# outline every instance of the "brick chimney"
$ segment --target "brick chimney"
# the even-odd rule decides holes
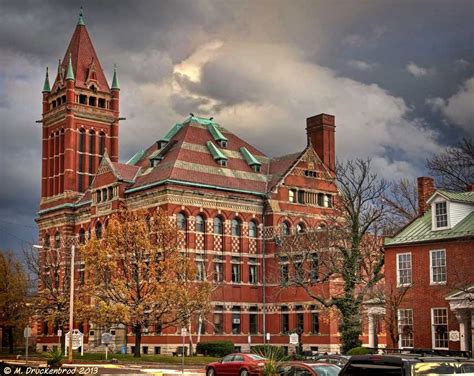
[[[467,185],[467,187],[466,191],[469,192],[474,192],[474,184],[470,183],[472,184]]]
[[[427,211],[427,206],[426,202],[432,195],[435,191],[434,181],[433,178],[427,177],[418,177],[417,181],[418,189],[418,215],[422,215]]]
[[[322,162],[328,167],[330,171],[335,171],[335,116],[322,113],[318,115],[307,118],[307,128],[306,126],[308,141],[310,141]]]

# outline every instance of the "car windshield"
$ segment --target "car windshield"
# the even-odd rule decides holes
[[[247,356],[251,359],[257,361],[262,361],[267,360],[263,357],[255,354],[248,354]]]
[[[320,376],[336,376],[338,375],[341,368],[337,366],[333,365],[312,365],[313,370],[316,371],[317,375]]]

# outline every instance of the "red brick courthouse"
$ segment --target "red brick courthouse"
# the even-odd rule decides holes
[[[267,156],[231,132],[232,124],[226,124],[227,129],[213,120],[192,115],[169,128],[168,132],[124,163],[119,162],[119,120],[120,90],[116,70],[109,86],[81,15],[52,86],[47,76],[43,91],[42,146],[42,188],[38,222],[41,241],[44,247],[57,247],[66,251],[71,241],[79,245],[91,237],[101,237],[107,217],[123,204],[132,209],[147,209],[151,216],[159,207],[176,221],[183,235],[181,245],[195,261],[198,269],[197,281],[206,278],[214,281],[217,286],[213,294],[212,310],[203,322],[200,340],[230,339],[245,352],[250,344],[261,344],[268,335],[270,343],[288,347],[290,330],[300,329],[304,350],[338,351],[338,321],[321,311],[319,306],[300,290],[281,290],[270,270],[284,269],[275,256],[275,237],[317,227],[332,210],[332,203],[337,192],[334,181],[335,147],[335,116],[322,114],[308,118],[305,124],[301,121],[301,132],[306,128],[309,144],[304,150],[274,158]],[[151,321],[142,338],[142,352],[147,353],[169,353],[182,343],[177,329],[162,330]],[[101,328],[91,323],[78,323],[74,325],[85,332],[86,350],[100,347]],[[59,340],[51,323],[39,322],[38,350],[55,345]],[[123,327],[113,328],[116,349],[126,345],[129,351],[133,344],[133,336]],[[76,266],[76,284],[80,285],[85,274],[80,259]],[[321,291],[328,291],[333,287],[328,283],[314,285]],[[191,326],[196,341],[198,324],[196,320]]]

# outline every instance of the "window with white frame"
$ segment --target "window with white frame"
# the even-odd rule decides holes
[[[447,207],[447,203],[448,202],[444,201],[443,202],[439,202],[435,203],[435,227],[438,228],[443,228],[448,227],[448,218]]]
[[[206,277],[205,274],[205,263],[203,258],[202,255],[199,255],[196,260],[196,279],[199,281],[204,281]]]
[[[411,253],[402,253],[397,255],[397,286],[406,286],[412,284],[412,264]]]
[[[399,348],[405,348],[414,346],[413,325],[413,309],[399,309],[397,313],[398,319],[399,344]]]
[[[431,284],[439,284],[446,283],[446,252],[443,248],[443,250],[434,250],[430,251],[430,280]]]
[[[433,308],[431,313],[432,317],[432,344],[433,348],[443,349],[447,349],[449,340],[448,325],[448,312],[447,308]]]

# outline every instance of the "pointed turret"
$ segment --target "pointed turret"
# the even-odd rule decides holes
[[[46,73],[45,80],[42,92],[45,93],[50,93],[51,91],[49,80],[48,66],[47,68],[46,66]]]
[[[119,83],[118,79],[117,74],[116,64],[114,64],[114,71],[112,83],[111,89],[114,90],[120,90]]]
[[[77,25],[80,26],[85,26],[83,15],[83,9],[81,5],[80,12]]]
[[[72,55],[73,54],[69,53],[69,60],[66,77],[66,80],[75,80],[74,73],[72,65]]]

